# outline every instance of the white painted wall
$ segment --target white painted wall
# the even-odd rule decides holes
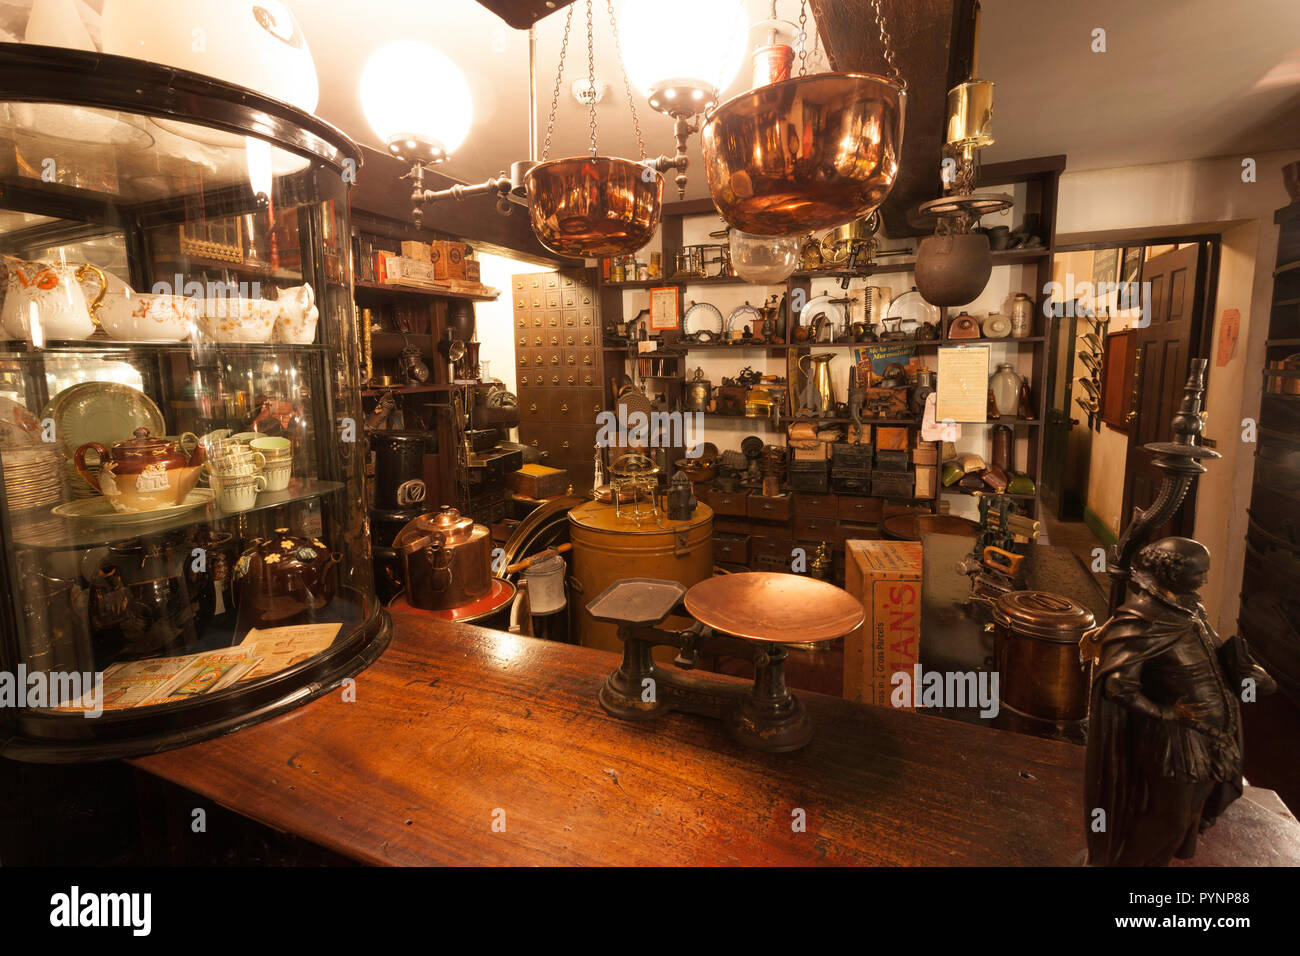
[[[1255,154],[1256,181],[1242,181],[1242,156],[1066,173],[1061,177],[1057,244],[1068,243],[1070,235],[1125,230],[1148,236],[1185,226],[1224,233],[1224,247],[1219,296],[1214,308],[1215,339],[1224,309],[1237,308],[1243,317],[1237,352],[1225,368],[1215,368],[1212,356],[1206,402],[1207,436],[1216,440],[1225,459],[1208,465],[1214,474],[1202,479],[1196,507],[1196,535],[1214,554],[1214,569],[1203,596],[1212,621],[1223,634],[1235,633],[1254,448],[1240,445],[1241,419],[1258,415],[1266,333],[1277,245],[1277,228],[1272,221],[1273,211],[1289,202],[1280,177],[1281,166],[1300,158],[1300,150]]]

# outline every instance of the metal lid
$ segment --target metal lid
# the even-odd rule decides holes
[[[1022,634],[1063,643],[1076,643],[1084,631],[1092,627],[1095,619],[1092,613],[1070,599],[1058,594],[1042,591],[1013,591],[1002,595],[996,603],[993,613],[995,623],[1009,627]]]

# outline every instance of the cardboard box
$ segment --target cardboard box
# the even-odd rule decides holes
[[[467,276],[464,243],[459,241],[436,241],[431,244],[431,255],[433,266],[433,278],[440,280],[466,280]]]
[[[928,499],[936,497],[938,485],[938,466],[917,464],[915,468],[915,486],[914,497],[920,499]]]
[[[407,258],[420,260],[426,262],[431,261],[431,253],[430,244],[417,241],[403,241],[401,245],[402,256]]]
[[[466,279],[471,282],[481,282],[481,264],[477,259],[465,259]]]
[[[377,279],[381,284],[430,284],[433,279],[432,263],[380,251],[377,255]]]
[[[846,541],[845,589],[861,601],[865,616],[863,625],[845,638],[844,679],[843,696],[847,699],[891,707],[892,674],[902,671],[911,676],[919,658],[921,626],[922,547],[919,542],[851,539]]]

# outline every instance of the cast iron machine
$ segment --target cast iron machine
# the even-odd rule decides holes
[[[812,738],[812,725],[801,702],[786,687],[784,671],[788,645],[825,642],[851,632],[864,618],[860,603],[844,591],[824,582],[791,574],[756,572],[711,577],[688,589],[678,582],[642,578],[626,579],[611,585],[586,607],[597,621],[616,623],[624,647],[622,664],[607,678],[599,693],[599,704],[611,717],[646,722],[676,710],[721,719],[737,743],[768,752],[790,752],[804,747]],[[651,651],[658,645],[678,648],[674,665],[682,671],[694,669],[706,655],[736,656],[755,665],[753,686],[681,673],[656,664]],[[688,615],[694,622],[678,630],[658,626],[671,615]]]

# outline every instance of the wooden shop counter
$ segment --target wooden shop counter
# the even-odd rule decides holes
[[[597,705],[596,692],[619,658],[611,653],[398,614],[392,644],[378,661],[356,678],[355,702],[345,702],[337,690],[286,715],[224,737],[132,761],[133,765],[262,823],[363,862],[377,864],[780,864],[1070,864],[1081,851],[1082,748],[804,692],[800,694],[815,725],[815,738],[804,750],[783,756],[754,752],[733,744],[720,722],[677,713],[647,725],[608,718]],[[806,833],[791,830],[796,808],[806,812]]]

